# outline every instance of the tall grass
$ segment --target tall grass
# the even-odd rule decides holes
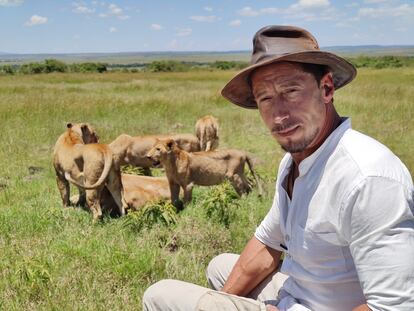
[[[177,278],[207,286],[204,272],[209,259],[222,252],[240,252],[269,208],[272,200],[276,170],[283,153],[270,136],[261,121],[257,111],[244,110],[228,103],[220,97],[220,89],[235,72],[187,72],[179,73],[53,74],[30,76],[0,76],[0,201],[0,309],[15,310],[140,310],[142,293],[150,284],[162,278]],[[115,219],[105,218],[102,223],[92,224],[90,215],[81,209],[62,209],[51,163],[52,148],[57,138],[65,129],[66,122],[87,121],[95,127],[103,142],[109,142],[122,133],[136,135],[153,133],[194,132],[195,120],[207,113],[219,118],[221,131],[220,146],[244,149],[254,154],[257,159],[255,167],[265,181],[266,195],[260,200],[255,193],[236,201],[222,196],[223,190],[217,189],[218,201],[206,201],[214,190],[197,186],[194,190],[194,201],[177,218],[175,223],[168,226],[157,224],[150,228],[126,226],[124,218]],[[414,170],[414,114],[414,70],[407,68],[377,70],[361,69],[355,82],[336,93],[335,104],[341,115],[352,116],[353,127],[385,143],[404,161],[412,174]],[[210,218],[206,214],[210,205]],[[225,205],[226,200],[234,205]]]

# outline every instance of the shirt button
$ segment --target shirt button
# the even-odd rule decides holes
[[[285,241],[288,242],[290,241],[290,236],[289,235],[285,235]]]

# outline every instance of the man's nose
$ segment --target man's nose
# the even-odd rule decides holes
[[[289,118],[289,111],[286,104],[283,99],[284,98],[275,98],[272,107],[272,114],[273,122],[276,124],[283,124],[285,120]]]

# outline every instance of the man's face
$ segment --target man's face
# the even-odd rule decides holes
[[[271,64],[258,68],[252,75],[252,90],[262,118],[274,137],[285,151],[292,153],[299,153],[313,147],[317,142],[326,121],[326,109],[323,85],[319,87],[317,82],[311,73],[304,72],[301,66],[297,64],[285,62]]]

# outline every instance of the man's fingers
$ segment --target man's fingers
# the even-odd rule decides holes
[[[272,305],[268,305],[270,304],[266,305],[266,311],[278,311],[280,310],[276,307]]]

